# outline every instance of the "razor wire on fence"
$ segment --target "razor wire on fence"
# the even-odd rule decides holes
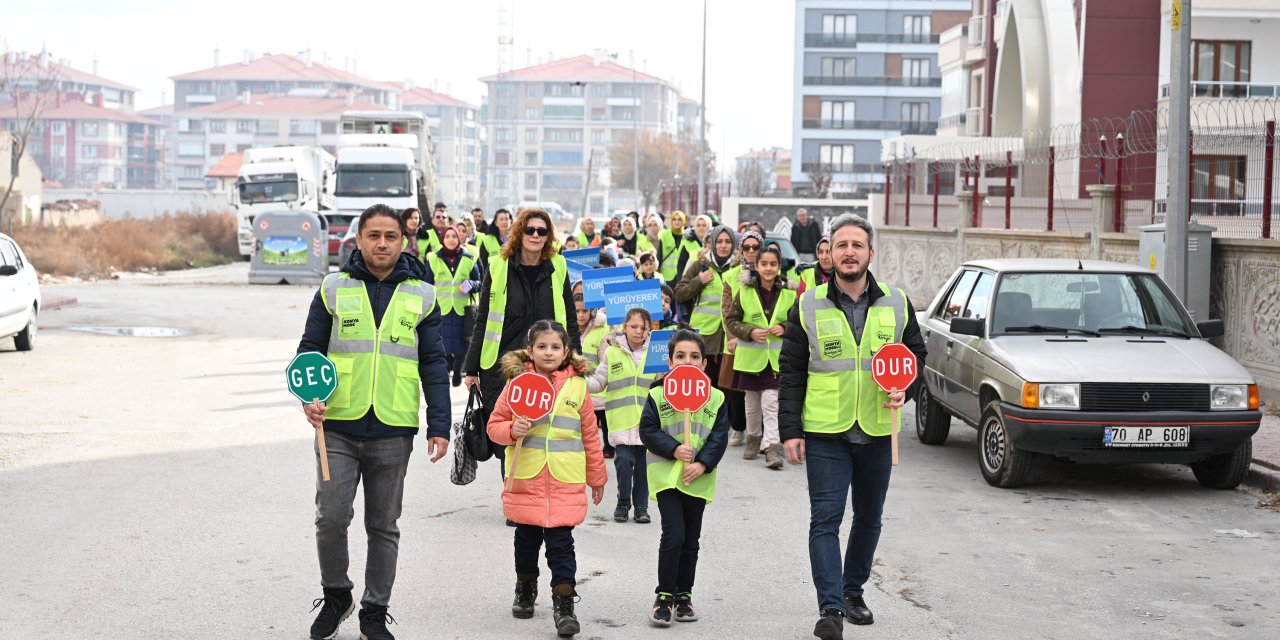
[[[977,191],[968,226],[1061,231],[1065,222],[1074,230],[1093,229],[1090,185],[1111,185],[1114,195],[1103,189],[1116,203],[1105,230],[1132,232],[1142,225],[1163,221],[1167,209],[1169,136],[1167,106],[1119,117],[1097,118],[1047,128],[977,139],[967,138],[908,148],[904,156],[888,161],[887,220],[911,226],[957,226],[958,222],[956,191]],[[1280,99],[1229,99],[1198,101],[1191,106],[1188,174],[1179,178],[1191,182],[1189,215],[1216,228],[1220,237],[1272,238],[1277,217],[1275,162],[1275,123],[1280,113]]]

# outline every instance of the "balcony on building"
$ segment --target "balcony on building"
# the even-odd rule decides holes
[[[902,120],[874,120],[804,119],[803,124],[803,129],[834,130],[891,131],[906,134],[931,135],[937,133],[938,123],[929,122]]]
[[[941,86],[941,77],[880,76],[820,76],[804,76],[804,84],[814,86],[864,86],[887,87],[917,87],[928,88]]]
[[[860,44],[936,44],[940,41],[938,34],[890,33],[805,33],[805,46],[812,48],[856,48]]]

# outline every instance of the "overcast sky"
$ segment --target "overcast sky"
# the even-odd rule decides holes
[[[96,56],[100,75],[138,88],[138,108],[154,107],[173,96],[171,76],[214,66],[214,48],[219,48],[222,65],[241,60],[245,49],[261,53],[295,53],[308,49],[319,63],[327,52],[330,65],[342,69],[349,57],[357,60],[356,73],[377,80],[410,80],[479,104],[485,86],[475,79],[497,72],[500,5],[509,7],[515,69],[554,57],[590,54],[596,47],[619,53],[618,62],[627,66],[633,50],[638,69],[673,81],[683,94],[697,100],[700,89],[701,3],[696,0],[422,0],[411,2],[282,2],[238,0],[199,2],[136,0],[47,0],[7,4],[0,36],[11,49],[37,51],[46,46],[55,59],[68,58],[72,66],[90,72]],[[708,142],[715,152],[733,157],[753,148],[791,145],[794,3],[790,0],[709,0],[707,46],[707,109],[713,126]]]

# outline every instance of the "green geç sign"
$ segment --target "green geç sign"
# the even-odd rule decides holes
[[[337,387],[336,368],[331,360],[321,353],[312,351],[297,354],[286,369],[289,391],[304,403],[310,403],[316,400],[326,403]]]

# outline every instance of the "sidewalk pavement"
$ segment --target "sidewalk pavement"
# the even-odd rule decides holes
[[[1280,491],[1280,416],[1272,413],[1264,413],[1260,429],[1253,437],[1253,462],[1247,482],[1266,491]]]
[[[47,295],[49,296],[42,296],[41,310],[52,310],[76,304],[78,299],[72,297]]]

